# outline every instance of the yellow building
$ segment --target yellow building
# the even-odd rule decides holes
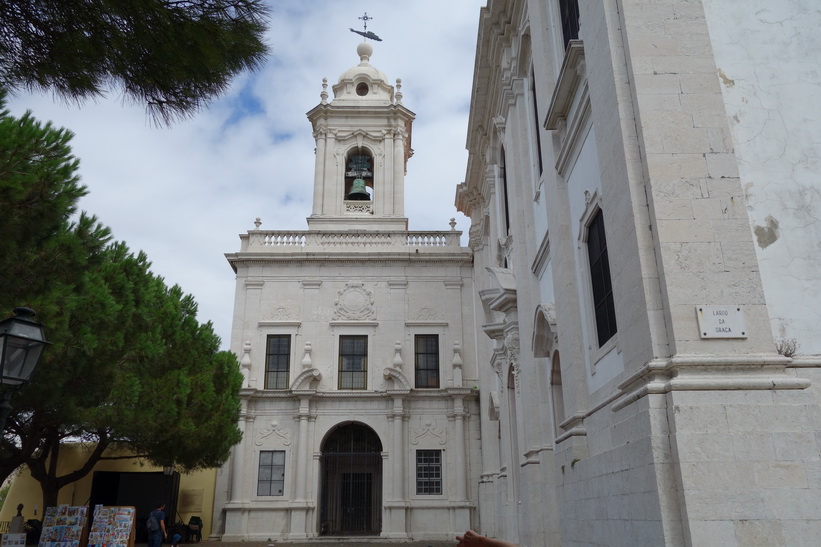
[[[113,500],[117,502],[104,501],[106,505],[135,505],[138,511],[137,524],[139,530],[142,513],[146,513],[162,500],[167,506],[167,524],[182,522],[187,524],[192,516],[200,517],[203,523],[202,537],[207,538],[211,531],[214,494],[217,470],[212,469],[183,474],[171,469],[165,469],[148,464],[141,459],[102,460],[86,477],[62,488],[59,493],[58,503],[74,506],[91,505],[100,499]],[[32,478],[27,467],[23,466],[13,481],[0,514],[0,522],[9,522],[15,514],[18,504],[24,504],[22,513],[25,519],[43,519],[42,491],[38,482]],[[64,474],[80,467],[92,445],[76,443],[61,446],[58,473]],[[117,452],[109,451],[108,456],[117,456]]]

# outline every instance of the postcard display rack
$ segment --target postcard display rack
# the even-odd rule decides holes
[[[132,506],[103,506],[97,505],[94,509],[93,521],[88,538],[88,547],[134,547],[135,541],[135,523],[136,509]]]
[[[56,507],[48,507],[45,512],[39,543],[39,547],[82,547],[86,545],[88,530],[88,506],[75,506],[61,505]]]
[[[26,533],[6,533],[2,535],[2,540],[0,540],[0,546],[5,547],[25,547],[26,543]]]

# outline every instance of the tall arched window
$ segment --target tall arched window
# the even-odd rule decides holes
[[[595,319],[599,348],[615,335],[617,331],[615,311],[604,222],[601,209],[598,209],[587,227],[587,245]]]
[[[552,404],[555,430],[555,436],[558,437],[561,432],[560,424],[565,421],[565,414],[563,396],[562,380],[560,358],[558,351],[553,354],[550,373],[550,383]]]

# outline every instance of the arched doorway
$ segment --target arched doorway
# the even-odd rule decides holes
[[[377,434],[370,428],[362,424],[348,423],[337,427],[326,437],[321,449],[321,481],[320,536],[378,535],[381,531],[382,495],[382,444]]]

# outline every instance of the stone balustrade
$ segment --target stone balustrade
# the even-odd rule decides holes
[[[331,252],[338,250],[348,251],[359,248],[365,251],[400,252],[412,252],[422,250],[427,252],[440,250],[450,252],[459,251],[461,231],[357,231],[287,231],[252,230],[240,235],[241,251],[264,252],[322,251]]]

